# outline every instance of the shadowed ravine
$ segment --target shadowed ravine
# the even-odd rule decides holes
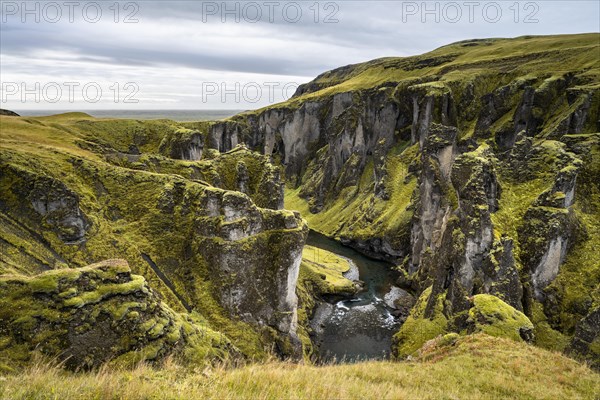
[[[321,359],[326,362],[341,361],[351,362],[368,359],[383,359],[389,357],[392,337],[399,328],[401,321],[393,316],[393,309],[386,302],[386,294],[390,293],[395,275],[389,263],[373,260],[321,234],[311,231],[307,240],[307,244],[335,253],[350,260],[354,265],[346,275],[351,274],[358,269],[358,278],[365,283],[364,290],[350,298],[330,298],[318,306],[311,323],[314,333],[313,342],[318,346]],[[392,301],[388,295],[388,302]],[[346,276],[352,279],[357,277]]]

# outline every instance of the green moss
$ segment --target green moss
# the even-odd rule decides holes
[[[534,325],[534,337],[536,345],[550,350],[559,351],[564,351],[569,343],[570,341],[569,337],[551,327],[544,312],[541,303],[535,302],[533,306],[533,312],[532,321]]]
[[[62,271],[58,274],[47,275],[40,279],[33,281],[30,285],[33,292],[43,293],[47,293],[54,292],[58,291],[58,282],[61,277],[63,277]],[[71,274],[71,271],[66,272]]]
[[[165,302],[181,313],[191,304],[206,316],[207,323],[230,337],[247,356],[260,358],[266,356],[269,345],[262,342],[261,335],[248,324],[233,320],[216,301],[217,289],[213,286],[199,229],[210,227],[213,236],[228,227],[221,225],[222,216],[206,217],[208,198],[218,215],[222,213],[222,201],[242,199],[266,228],[279,226],[297,218],[290,212],[269,213],[255,207],[247,197],[237,194],[227,196],[225,191],[208,185],[213,183],[229,189],[238,189],[237,166],[242,162],[248,170],[248,194],[267,207],[274,196],[269,184],[279,172],[263,155],[242,149],[197,162],[170,159],[158,153],[161,141],[166,136],[188,137],[198,128],[183,129],[171,121],[140,121],[99,120],[81,115],[35,119],[35,124],[20,117],[3,123],[2,150],[1,199],[12,212],[10,216],[1,213],[0,235],[10,243],[0,262],[0,272],[32,274],[48,268],[82,267],[100,259],[119,257],[127,259],[134,273],[144,277],[150,286],[159,291]],[[79,207],[89,222],[84,244],[70,245],[63,242],[58,235],[43,226],[21,191],[42,179],[59,182],[79,196]],[[112,278],[117,286],[89,287],[76,293],[60,280],[73,281],[78,270],[69,268],[65,274],[75,274],[72,278],[50,274],[34,281],[34,290],[40,293],[61,293],[65,305],[83,309],[89,304],[98,304],[114,294],[115,290],[134,291],[143,283],[135,280],[123,286],[118,280],[118,273]],[[127,314],[127,307],[111,306],[106,311],[119,318]],[[152,268],[142,254],[147,255],[168,280],[170,285]],[[249,240],[238,243],[249,252],[255,251]],[[142,156],[128,154],[132,145],[142,152]],[[117,154],[117,160],[106,157]],[[40,232],[37,237],[28,232]],[[279,235],[275,228],[272,235]],[[133,313],[144,311],[136,308]]]
[[[131,281],[123,284],[118,284],[104,285],[93,291],[81,293],[79,296],[66,299],[63,304],[68,307],[81,307],[85,305],[97,303],[106,297],[121,294],[128,294],[134,292],[148,290],[145,288],[146,282],[144,278],[145,277],[133,275]]]
[[[28,361],[32,350],[36,348],[44,354],[59,358],[66,357],[65,364],[71,367],[93,367],[116,356],[115,363],[125,363],[158,359],[170,354],[181,355],[183,360],[199,364],[211,362],[215,359],[224,359],[237,352],[226,337],[215,341],[218,336],[205,322],[193,320],[189,316],[177,314],[166,305],[158,300],[154,292],[148,289],[142,276],[131,275],[126,263],[117,260],[108,261],[78,269],[46,272],[33,277],[13,276],[0,276],[0,355],[9,365],[18,366]],[[41,292],[37,291],[39,287],[45,287],[35,281],[46,282],[48,276],[61,278],[53,280],[59,285],[57,290]],[[76,297],[64,298],[63,293],[81,293]],[[81,347],[82,339],[87,345]]]
[[[299,211],[308,222],[311,228],[326,235],[338,237],[342,236],[352,239],[366,240],[376,238],[385,238],[398,248],[409,240],[409,227],[413,212],[410,207],[413,194],[417,186],[417,179],[408,173],[408,166],[416,157],[418,145],[407,147],[405,143],[399,145],[386,159],[386,176],[385,185],[390,193],[390,200],[384,200],[373,195],[373,161],[369,162],[364,170],[357,186],[343,188],[337,196],[328,203],[324,210],[316,214],[310,212],[310,202],[300,196],[305,186],[297,188],[285,187],[285,208]]]
[[[597,178],[600,173],[600,147],[597,142],[591,148],[577,179],[576,196],[573,209],[580,225],[580,232],[568,253],[556,279],[545,290],[555,296],[559,311],[552,314],[553,325],[559,327],[561,331],[569,335],[573,334],[578,321],[585,316],[593,304],[600,304],[600,240],[600,189]]]
[[[305,246],[303,250],[303,261],[301,265],[301,273],[304,277],[311,280],[315,286],[319,288],[320,294],[351,293],[355,292],[355,287],[352,281],[344,277],[343,273],[347,272],[350,268],[349,261],[331,252],[311,246]]]
[[[454,332],[451,332],[441,337],[441,338],[438,343],[441,346],[447,346],[455,344],[458,339],[459,339],[460,335]]]
[[[298,298],[298,305],[297,314],[298,322],[297,335],[300,340],[302,345],[303,357],[306,361],[310,361],[314,353],[314,347],[310,336],[311,330],[309,326],[312,315],[315,307],[319,289],[314,285],[315,279],[310,270],[303,262],[300,267],[299,276],[296,289],[296,293]],[[319,279],[320,277],[315,277]]]
[[[520,249],[517,232],[520,225],[527,210],[542,192],[552,185],[550,179],[538,178],[522,182],[516,182],[509,178],[503,177],[501,173],[499,180],[501,191],[498,210],[490,215],[493,223],[495,239],[498,240],[504,235],[512,238],[515,244],[514,253],[520,268]]]
[[[432,318],[425,317],[425,309],[432,291],[432,287],[428,287],[420,296],[407,319],[401,327],[398,333],[394,335],[395,346],[394,351],[397,357],[404,358],[413,354],[422,347],[424,343],[438,336],[446,333],[448,321],[443,312],[444,295],[437,298]]]
[[[214,298],[219,291],[207,260],[198,255],[205,246],[223,246],[223,241],[199,241],[199,230],[211,225],[224,230],[232,225],[248,227],[248,219],[223,224],[223,218],[203,215],[207,192],[216,193],[209,185],[236,190],[242,169],[248,169],[249,195],[259,206],[269,206],[269,178],[280,172],[264,157],[240,148],[225,154],[206,150],[206,159],[199,162],[173,160],[161,153],[175,142],[188,140],[197,130],[205,139],[210,123],[180,124],[169,121],[98,120],[80,112],[39,118],[2,118],[2,172],[0,180],[1,201],[13,214],[0,213],[0,232],[3,248],[0,273],[32,275],[48,268],[80,267],[100,259],[118,256],[127,258],[135,274],[143,276],[177,312],[191,304],[205,316],[206,321],[232,338],[245,354],[265,355],[261,335],[242,322],[232,320]],[[506,39],[448,45],[423,56],[381,59],[322,74],[315,82],[318,89],[272,108],[294,109],[308,99],[324,98],[333,94],[364,89],[402,105],[409,88],[424,95],[437,97],[448,94],[459,109],[469,96],[479,99],[506,86],[511,90],[505,104],[509,111],[501,113],[489,128],[494,136],[512,127],[515,108],[525,85],[531,85],[540,96],[553,95],[566,70],[574,72],[581,91],[597,90],[598,60],[591,55],[597,48],[598,34]],[[316,202],[314,193],[324,179],[322,164],[310,159],[300,187],[286,189],[286,206],[300,210],[315,229],[330,235],[363,240],[381,237],[400,249],[409,242],[414,191],[419,183],[411,171],[418,170],[418,146],[401,141],[387,153],[383,167],[383,184],[390,197],[387,201],[374,195],[374,172],[381,173],[381,160],[353,155],[344,167],[349,171],[364,162],[364,171],[348,188],[326,188],[324,210],[314,215],[308,211]],[[598,209],[592,200],[599,197],[597,187],[578,178],[576,212],[590,238],[578,238],[552,288],[560,295],[558,325],[567,333],[595,300],[591,294],[598,270]],[[553,168],[558,168],[566,152],[566,145],[549,140],[535,144],[540,149],[528,169],[535,171],[533,179],[514,179],[502,170],[500,208],[492,217],[497,240],[503,233],[515,239],[515,253],[518,262],[520,249],[516,233],[527,207],[554,180]],[[55,179],[80,196],[80,208],[91,223],[84,242],[75,245],[64,243],[45,221],[40,221],[20,192],[43,178]],[[103,301],[114,294],[125,294],[116,276],[99,278],[116,281],[96,289],[93,284],[81,291],[68,286],[80,272],[66,272],[26,282],[23,289],[41,296],[59,296],[63,304],[79,307]],[[544,137],[583,102],[581,95],[569,106],[562,96],[549,107],[557,112],[535,105],[534,116],[549,116],[537,137]],[[462,140],[473,136],[480,102],[457,120]],[[119,319],[128,314],[137,319],[142,309],[112,306],[105,309]],[[338,277],[338,271],[324,273],[326,280],[320,279],[322,266],[313,266],[310,276],[326,282]],[[598,100],[596,95],[584,132],[595,128]],[[259,211],[268,225],[286,216]],[[239,248],[250,253],[259,241],[243,240]],[[157,274],[141,254],[153,260],[171,284]],[[590,182],[598,176],[597,170],[589,168],[581,174]],[[443,193],[453,206],[459,205],[453,189]],[[38,315],[25,315],[22,324],[34,325]],[[356,127],[358,112],[348,116],[348,127]],[[326,156],[328,146],[316,150],[318,157]],[[484,145],[470,155],[478,158]],[[574,166],[561,166],[564,173]],[[555,193],[555,201],[565,194]],[[384,88],[398,82],[397,88]],[[138,283],[130,282],[133,292]],[[68,233],[68,227],[58,233]]]
[[[140,316],[138,311],[133,311],[133,309],[138,309],[142,311],[146,309],[146,305],[142,302],[132,301],[134,302],[125,302],[119,305],[113,310],[112,315],[115,320],[120,320],[126,317],[130,319],[134,319]]]
[[[527,316],[514,308],[495,296],[486,294],[473,295],[473,306],[469,311],[469,318],[467,322],[474,325],[473,331],[482,332],[492,336],[509,338],[518,341],[523,340],[521,336],[521,331],[526,330],[533,331],[533,325]]]
[[[153,339],[157,338],[161,336],[165,333],[165,329],[166,325],[170,322],[169,320],[165,318],[161,318],[149,329],[146,332],[147,336],[151,339]]]

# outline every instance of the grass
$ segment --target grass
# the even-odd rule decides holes
[[[456,344],[429,346],[421,357],[409,362],[384,361],[337,365],[313,366],[280,362],[269,362],[233,369],[229,367],[217,366],[194,370],[185,369],[171,359],[158,368],[140,364],[135,368],[117,370],[104,367],[95,372],[79,373],[68,372],[43,362],[38,362],[22,372],[0,376],[0,397],[4,399],[222,399],[468,399],[595,399],[600,390],[600,375],[587,367],[562,355],[510,340],[479,334],[458,339]]]
[[[373,166],[371,161],[365,168],[357,186],[344,188],[337,197],[328,203],[324,210],[315,214],[311,213],[308,201],[299,196],[303,187],[295,188],[285,187],[285,209],[298,210],[308,222],[311,228],[326,235],[338,237],[342,236],[364,240],[379,237],[385,237],[395,241],[400,241],[404,232],[409,225],[412,214],[410,207],[413,194],[417,185],[417,179],[408,175],[408,165],[417,156],[418,145],[407,147],[405,143],[401,143],[392,150],[386,159],[386,186],[390,192],[390,200],[383,200],[373,194]]]
[[[344,277],[343,273],[347,272],[350,268],[349,261],[329,251],[306,245],[303,250],[303,267],[307,269],[306,274],[319,281],[319,285],[322,293],[327,293],[354,292],[354,285],[352,281]]]
[[[525,36],[513,38],[500,38],[466,42],[459,42],[444,46],[424,54],[410,57],[386,57],[329,71],[320,75],[313,81],[320,89],[292,98],[287,101],[243,114],[252,114],[259,113],[271,108],[298,108],[307,100],[313,100],[344,92],[374,88],[391,82],[416,81],[434,77],[440,79],[439,83],[423,85],[424,90],[438,90],[446,84],[453,86],[459,81],[464,83],[476,81],[477,77],[489,73],[495,74],[502,73],[505,77],[535,75],[542,71],[547,79],[556,79],[568,71],[579,70],[586,82],[597,82],[587,87],[594,88],[599,80],[598,57],[600,42],[598,32],[585,34],[537,36]]]
[[[250,191],[268,199],[269,192],[260,189],[268,186],[270,175],[278,172],[263,156],[246,151],[220,155],[214,159],[195,162],[169,159],[158,153],[163,136],[180,128],[175,122],[166,120],[148,121],[97,119],[83,113],[69,113],[46,117],[0,117],[1,134],[0,139],[0,197],[5,208],[0,213],[0,273],[32,275],[48,269],[84,266],[104,259],[122,258],[127,260],[135,274],[144,276],[151,287],[160,293],[164,302],[178,312],[185,312],[184,302],[193,304],[210,325],[236,343],[237,348],[250,357],[267,355],[261,334],[242,321],[232,319],[216,299],[220,288],[209,267],[216,264],[207,262],[208,252],[222,245],[193,231],[201,219],[217,233],[222,227],[221,217],[205,217],[184,209],[206,210],[204,199],[225,192],[202,181],[209,176],[223,177],[221,187],[234,184],[237,162],[243,160],[248,170]],[[90,222],[85,244],[73,245],[63,243],[54,231],[43,226],[22,193],[22,189],[58,181],[78,195],[80,208]],[[276,229],[291,213],[252,207],[252,215],[265,221],[265,226],[274,226],[259,238],[264,247],[271,236],[275,245],[288,245],[277,239],[284,234]],[[108,156],[128,151],[134,144],[144,155],[137,161],[111,162]],[[141,255],[146,253],[173,284],[170,288]],[[248,258],[261,249],[240,241],[239,246],[248,245]],[[271,245],[264,255],[277,254],[276,248]],[[260,265],[273,265],[277,261],[264,259]]]

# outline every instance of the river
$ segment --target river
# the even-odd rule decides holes
[[[384,359],[390,356],[392,337],[399,329],[401,321],[393,315],[394,310],[391,306],[393,294],[399,289],[392,286],[398,274],[392,270],[392,265],[386,262],[371,259],[346,246],[312,230],[307,238],[307,244],[335,253],[348,259],[358,268],[359,279],[365,283],[365,290],[350,298],[328,298],[317,307],[311,323],[313,331],[313,341],[317,346],[321,361],[328,362],[354,362],[369,359]]]

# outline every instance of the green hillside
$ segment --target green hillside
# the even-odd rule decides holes
[[[37,364],[18,376],[9,376],[0,383],[0,397],[14,399],[143,399],[148,398],[181,399],[199,398],[208,399],[280,399],[284,398],[313,399],[343,398],[348,399],[453,399],[548,399],[552,398],[579,399],[595,399],[600,389],[600,376],[566,357],[530,346],[477,334],[446,345],[432,344],[415,360],[408,362],[370,362],[333,366],[313,366],[273,362],[257,364],[236,369],[218,367],[194,370],[186,370],[169,361],[157,369],[142,365],[132,370],[123,371],[104,368],[95,373],[75,374],[42,364]]]

